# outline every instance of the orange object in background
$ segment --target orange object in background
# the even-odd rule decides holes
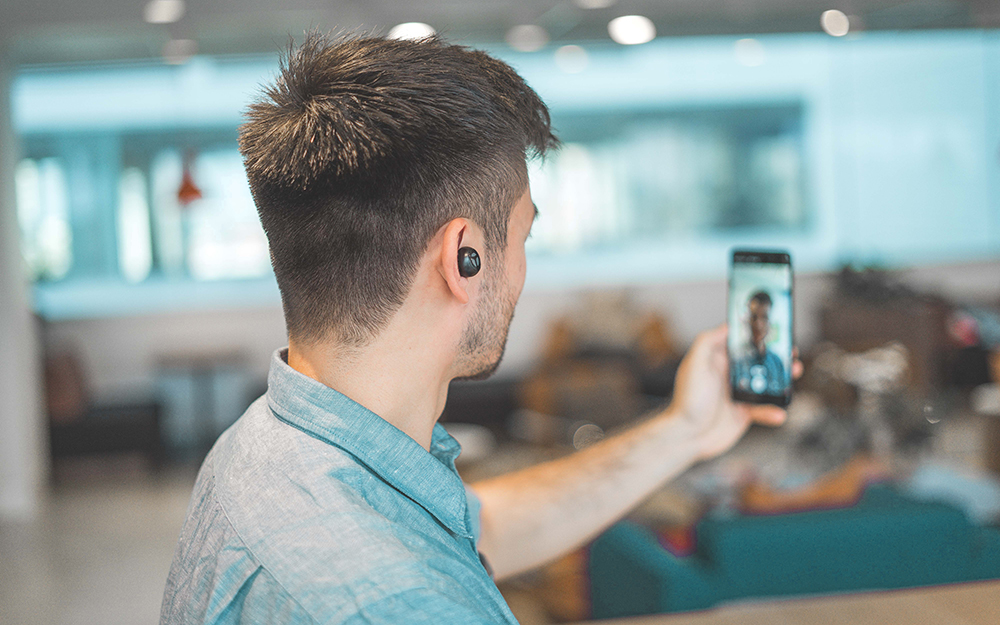
[[[177,196],[182,207],[186,207],[191,203],[197,200],[202,199],[203,195],[200,189],[195,183],[191,171],[190,163],[194,160],[194,156],[189,156],[184,162],[181,184]]]
[[[840,468],[822,477],[814,483],[799,489],[784,491],[775,490],[762,483],[754,481],[744,486],[740,493],[740,510],[746,514],[784,514],[809,510],[835,508],[852,506],[860,500],[865,490],[871,483],[891,480],[891,471],[879,460],[863,455],[856,455]]]

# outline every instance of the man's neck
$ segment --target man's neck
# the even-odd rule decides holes
[[[293,340],[289,341],[288,364],[297,371],[337,391],[370,410],[408,435],[424,448],[429,450],[433,428],[444,408],[447,396],[452,358],[425,329],[432,326],[415,323],[408,326],[393,321],[372,344],[359,349],[345,349],[333,343],[300,344]]]

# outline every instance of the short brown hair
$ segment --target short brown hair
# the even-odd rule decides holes
[[[365,37],[332,38],[311,32],[303,44],[283,57],[279,76],[249,108],[238,138],[252,192],[268,240],[290,337],[306,342],[333,337],[350,345],[363,345],[375,336],[405,300],[421,255],[437,230],[451,219],[464,216],[485,228],[487,256],[505,247],[509,213],[527,185],[525,159],[557,145],[545,104],[510,66],[483,53],[433,38],[415,41]]]

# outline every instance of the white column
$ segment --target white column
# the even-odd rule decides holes
[[[14,172],[18,150],[11,122],[9,88],[12,73],[2,40],[0,42],[0,519],[31,519],[38,513],[45,476],[46,450],[43,444],[44,426],[41,393],[41,354],[35,324],[29,303],[30,289],[20,250],[19,231],[15,209]]]

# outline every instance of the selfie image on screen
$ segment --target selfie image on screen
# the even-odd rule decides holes
[[[733,268],[729,307],[729,351],[731,355],[730,372],[734,389],[760,395],[783,395],[790,382],[791,356],[791,276],[788,266],[768,263],[738,263]]]

